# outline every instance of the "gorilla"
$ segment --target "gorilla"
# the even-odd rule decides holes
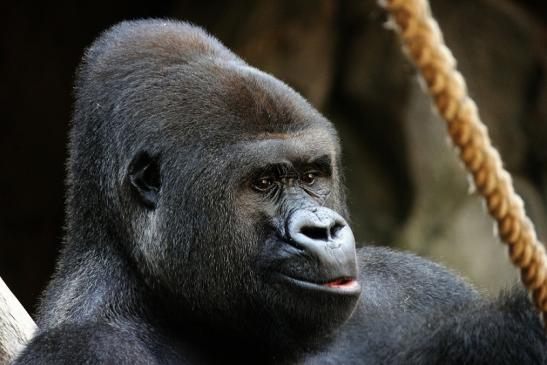
[[[38,315],[39,332],[14,363],[19,364],[508,364],[547,364],[547,342],[539,318],[522,291],[513,290],[494,300],[484,298],[470,285],[446,268],[408,253],[373,247],[356,249],[345,201],[338,137],[331,123],[283,82],[250,66],[198,27],[181,22],[162,20],[142,20],[119,23],[99,37],[86,53],[77,77],[75,106],[69,145],[65,240],[55,274],[42,299]]]

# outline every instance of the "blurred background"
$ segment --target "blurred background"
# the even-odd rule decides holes
[[[64,162],[66,155],[67,131],[71,115],[74,72],[85,49],[101,31],[121,20],[149,17],[165,17],[187,20],[206,28],[250,64],[269,72],[293,86],[334,122],[341,134],[353,228],[360,244],[385,245],[416,252],[453,268],[487,293],[494,294],[517,281],[517,276],[505,257],[504,249],[493,235],[493,225],[480,201],[471,193],[468,181],[445,134],[445,126],[432,111],[428,98],[422,95],[414,69],[403,57],[395,34],[384,29],[385,17],[373,0],[247,0],[238,2],[169,0],[165,1],[98,0],[47,2],[5,1],[0,7],[3,27],[0,48],[0,102],[0,275],[32,314],[39,296],[51,275],[62,242],[64,213]],[[433,11],[468,83],[495,144],[499,149],[542,239],[547,241],[547,6],[543,0],[431,0]]]

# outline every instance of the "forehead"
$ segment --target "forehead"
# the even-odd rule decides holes
[[[244,65],[222,65],[222,78],[224,89],[224,104],[234,117],[232,121],[237,126],[244,126],[245,134],[249,134],[254,138],[262,140],[269,140],[278,139],[287,141],[299,131],[329,123],[300,95],[281,81],[252,67]]]
[[[336,138],[327,129],[316,127],[312,127],[301,131],[289,133],[264,133],[258,134],[254,140],[243,141],[237,144],[239,150],[242,152],[241,157],[249,163],[263,165],[273,163],[286,162],[290,163],[297,162],[309,162],[321,156],[328,155],[334,162],[337,154],[337,143]]]
[[[157,110],[161,110],[163,118],[159,118],[160,130],[166,129],[176,145],[197,146],[206,146],[213,151],[236,145],[240,150],[255,153],[267,149],[270,154],[292,154],[298,156],[319,150],[334,156],[336,144],[336,133],[330,122],[309,104],[296,92],[278,80],[251,67],[227,64],[219,65],[213,62],[197,67],[194,74],[201,77],[174,84],[168,95],[162,98]],[[152,118],[152,124],[158,123],[157,118]],[[141,114],[155,116],[154,112]]]

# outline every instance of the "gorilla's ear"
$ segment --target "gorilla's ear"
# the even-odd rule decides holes
[[[129,166],[128,173],[128,177],[131,188],[142,204],[151,209],[155,209],[158,201],[161,186],[161,182],[159,160],[159,156],[155,156],[145,151],[141,151],[134,157]]]

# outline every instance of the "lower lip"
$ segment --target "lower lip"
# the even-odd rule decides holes
[[[325,286],[331,288],[342,290],[350,290],[360,289],[360,286],[358,282],[354,279],[340,279],[342,280],[337,280],[329,282],[322,284],[322,286]]]
[[[293,285],[306,289],[328,293],[344,295],[356,295],[361,293],[361,287],[358,281],[354,279],[342,280],[337,280],[322,284],[307,281],[290,277],[285,275],[281,275],[285,282],[286,280]]]

